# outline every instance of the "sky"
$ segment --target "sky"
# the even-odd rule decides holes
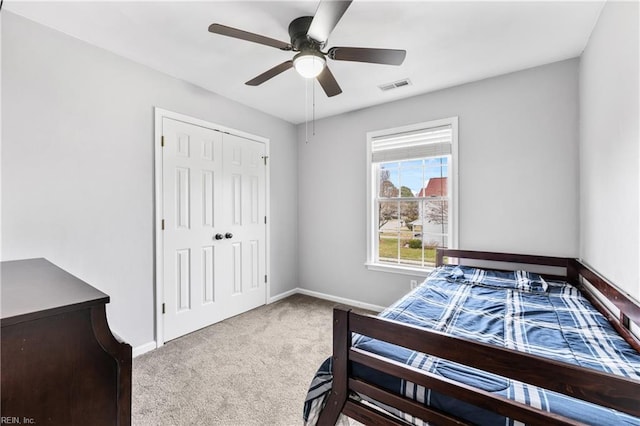
[[[390,174],[389,179],[397,189],[403,186],[410,188],[415,196],[424,187],[430,178],[435,177],[446,177],[448,174],[448,157],[431,158],[397,162],[382,163],[380,166],[381,170],[389,170]]]

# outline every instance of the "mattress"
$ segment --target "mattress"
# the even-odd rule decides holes
[[[489,344],[625,377],[640,380],[640,354],[617,333],[606,319],[581,294],[577,288],[565,282],[545,280],[538,275],[522,271],[507,272],[493,271],[461,266],[445,266],[435,269],[425,282],[378,316]],[[640,419],[614,410],[572,398],[535,386],[502,377],[360,335],[353,335],[353,346],[438,375],[520,402],[590,424],[607,425],[640,425]],[[403,380],[354,364],[352,368],[353,374],[384,388],[479,425],[517,425],[521,423]],[[315,423],[332,384],[330,357],[320,367],[309,388],[304,409],[304,421],[311,425]],[[382,405],[385,410],[413,424],[422,425],[423,421]]]

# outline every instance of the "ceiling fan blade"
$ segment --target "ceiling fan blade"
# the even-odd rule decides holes
[[[285,71],[293,67],[293,63],[292,59],[282,63],[276,66],[261,74],[249,81],[244,84],[252,86],[257,86],[276,76]]]
[[[335,78],[327,66],[325,66],[322,72],[316,77],[318,81],[322,87],[328,97],[331,97],[343,93]]]
[[[332,59],[337,60],[362,62],[395,65],[401,65],[406,57],[406,50],[388,49],[365,48],[345,47],[334,47],[329,50],[327,55]]]
[[[321,43],[325,42],[347,9],[350,5],[352,1],[322,1],[318,7],[308,30],[307,35],[311,38]]]
[[[208,30],[209,32],[248,41],[273,47],[283,50],[292,50],[292,46],[290,44],[274,39],[238,29],[215,23],[209,26]]]

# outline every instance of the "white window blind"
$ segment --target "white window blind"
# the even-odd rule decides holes
[[[436,127],[376,137],[372,138],[372,163],[379,163],[421,158],[446,155],[451,154],[452,150],[453,131],[451,125]]]

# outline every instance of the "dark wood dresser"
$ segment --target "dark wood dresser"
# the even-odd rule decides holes
[[[111,333],[106,319],[105,304],[109,302],[109,296],[43,259],[0,262],[1,332],[1,356],[0,360],[1,392],[0,414],[4,423],[47,425],[131,425],[131,380],[132,358],[131,346],[117,341]]]

